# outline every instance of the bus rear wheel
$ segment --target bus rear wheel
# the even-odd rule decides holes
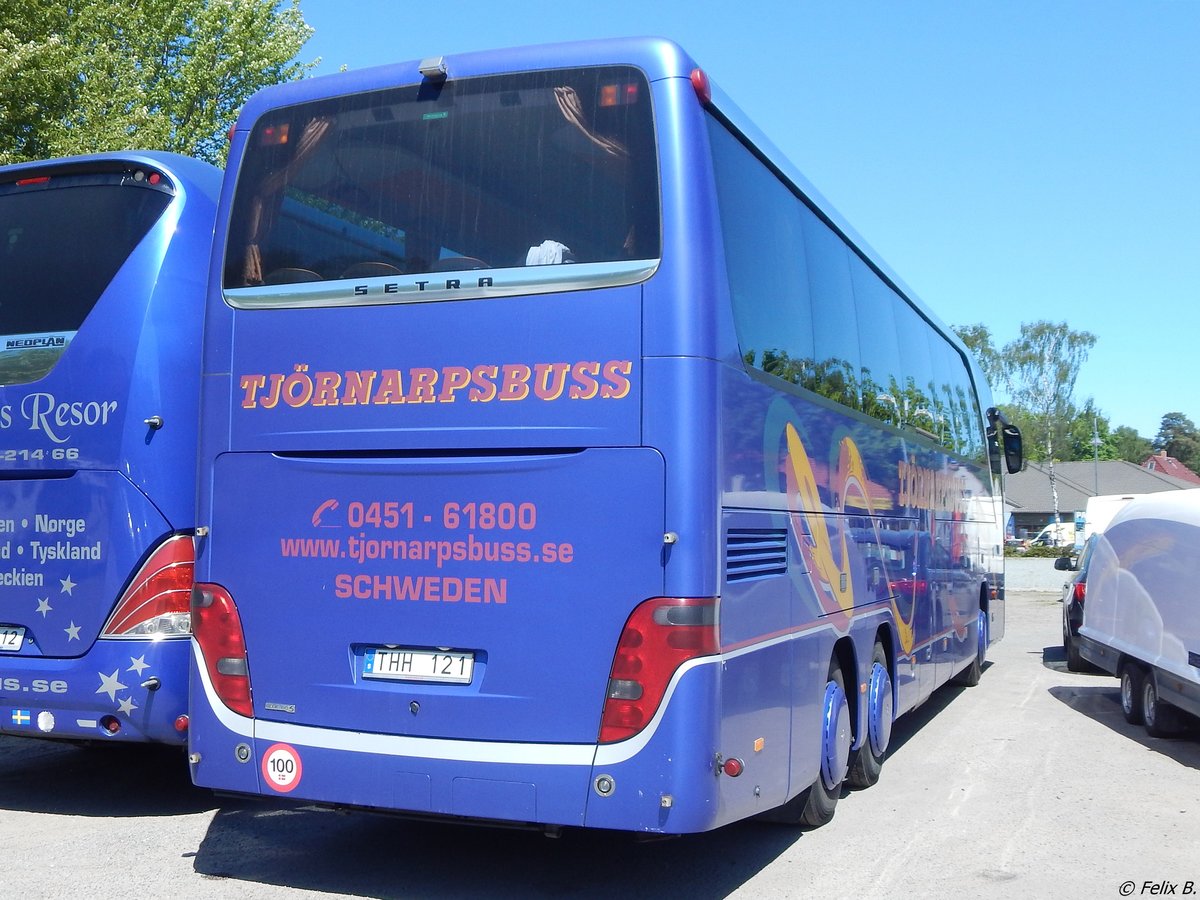
[[[840,667],[835,660],[831,664],[823,699],[822,716],[821,766],[818,777],[802,796],[804,801],[800,816],[800,824],[818,828],[832,820],[849,766],[849,750],[852,740],[849,704]]]
[[[762,815],[764,820],[790,825],[815,828],[826,824],[832,819],[849,766],[849,748],[852,742],[849,705],[840,668],[835,660],[830,667],[822,702],[821,763],[817,777],[813,784],[781,806]]]
[[[867,689],[867,736],[856,753],[848,778],[849,784],[853,787],[865,788],[878,782],[890,739],[894,710],[894,700],[892,683],[883,646],[877,641],[873,647],[872,666]]]

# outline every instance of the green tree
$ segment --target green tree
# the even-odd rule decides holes
[[[1021,375],[1015,350],[1018,340],[997,351],[988,327],[980,324],[953,327],[956,333],[976,359],[995,389],[1006,396],[1005,416],[1020,428],[1023,434],[1027,459],[1050,463],[1052,455],[1059,460],[1084,461],[1098,457],[1102,460],[1124,460],[1140,464],[1153,452],[1151,442],[1129,426],[1114,427],[1090,397],[1080,409],[1071,402],[1069,395],[1052,418],[1015,400]],[[1095,340],[1091,335],[1083,333],[1076,336],[1085,344],[1083,356]],[[1073,335],[1063,325],[1053,326],[1065,340]],[[1046,323],[1022,326],[1022,335],[1046,325]],[[1174,420],[1183,414],[1173,413],[1163,418]],[[1098,437],[1101,442],[1098,451],[1093,442]]]
[[[1080,369],[1096,339],[1091,333],[1072,331],[1065,323],[1041,322],[1022,325],[1020,336],[1005,346],[1000,353],[1009,381],[1009,388],[1014,400],[1028,412],[1039,427],[1044,443],[1055,521],[1059,521],[1059,501],[1054,467],[1055,449],[1062,442],[1057,439],[1057,424],[1068,419],[1076,380]]]
[[[1109,440],[1112,446],[1113,458],[1132,462],[1139,465],[1146,460],[1152,451],[1152,445],[1150,440],[1142,437],[1134,428],[1126,426],[1120,426],[1111,433]]]
[[[1004,363],[998,351],[995,349],[990,331],[985,325],[977,323],[963,326],[951,326],[953,330],[968,349],[980,367],[992,388],[1006,390],[1009,383]]]
[[[1064,460],[1075,461],[1098,460],[1111,460],[1117,458],[1111,440],[1110,425],[1108,419],[1096,408],[1093,400],[1089,398],[1082,408],[1076,409],[1073,405],[1062,422],[1061,439],[1057,439],[1057,445],[1063,448],[1061,456]]]
[[[1153,449],[1166,451],[1167,455],[1173,457],[1194,472],[1200,471],[1200,432],[1190,418],[1180,412],[1169,412],[1162,417],[1158,433],[1153,442]]]
[[[313,30],[304,22],[297,0],[282,4],[275,0],[0,0],[0,164],[82,153],[131,148],[172,150],[217,163],[224,162],[227,133],[243,103],[262,86],[300,78],[314,64],[295,61]]]

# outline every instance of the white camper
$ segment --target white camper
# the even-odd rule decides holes
[[[1200,715],[1200,489],[1143,495],[1124,504],[1096,539],[1089,565],[1087,599],[1079,632],[1081,654],[1087,661],[1121,678],[1122,705],[1127,721],[1144,724],[1151,736],[1169,736],[1178,732],[1183,721],[1179,711]]]

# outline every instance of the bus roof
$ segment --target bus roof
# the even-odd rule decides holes
[[[194,158],[171,152],[150,150],[130,150],[126,151],[114,151],[24,162],[0,167],[0,171],[6,179],[26,173],[68,169],[76,167],[86,167],[93,164],[119,162],[156,168],[171,176],[186,192],[195,189],[207,194],[210,200],[215,203],[217,198],[215,192],[219,182],[212,177],[212,173],[220,171],[217,167]]]

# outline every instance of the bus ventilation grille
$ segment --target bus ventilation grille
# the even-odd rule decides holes
[[[783,574],[787,571],[788,560],[787,547],[787,529],[729,529],[727,533],[726,552],[726,575],[729,582],[741,581]]]

